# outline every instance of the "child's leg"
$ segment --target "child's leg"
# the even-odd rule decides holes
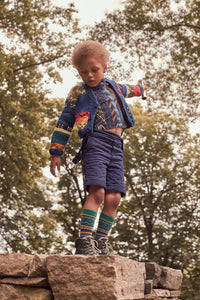
[[[100,206],[104,199],[105,195],[105,189],[103,187],[99,186],[91,185],[89,188],[88,195],[85,203],[84,206],[85,209],[89,209],[93,210],[97,212]]]
[[[118,206],[119,206],[121,198],[121,193],[116,191],[111,191],[107,192],[105,197],[104,206],[102,212],[103,213],[108,215],[114,218],[115,218]]]
[[[80,230],[80,238],[77,239],[75,244],[76,250],[76,254],[93,255],[98,255],[99,251],[96,247],[96,242],[94,242],[94,239],[92,235],[93,233],[93,229],[98,210],[100,205],[104,199],[105,193],[105,189],[99,186],[95,186],[91,185],[89,188],[89,193],[83,208],[82,211]]]
[[[120,192],[110,191],[111,192],[107,192],[105,198],[104,202],[104,206],[102,212],[100,216],[99,222],[97,230],[95,237],[95,240],[99,240],[98,239],[103,237],[107,237],[108,234],[112,227],[117,210],[118,206],[120,202],[121,197],[121,193]]]
[[[81,221],[80,230],[80,238],[82,238],[88,236],[92,236],[93,230],[94,225],[97,214],[99,207],[104,199],[105,193],[104,188],[103,188],[99,186],[90,186],[88,195],[82,211]]]

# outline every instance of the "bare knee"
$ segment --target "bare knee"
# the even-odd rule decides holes
[[[120,203],[121,197],[121,193],[117,192],[108,192],[106,195],[105,200],[104,207],[112,210],[117,210],[118,207]]]
[[[91,186],[90,185],[89,190],[88,196],[86,201],[89,201],[96,202],[94,203],[98,206],[100,206],[104,199],[105,195],[105,191],[103,187],[99,186]]]

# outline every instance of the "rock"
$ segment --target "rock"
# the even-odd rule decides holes
[[[34,255],[29,268],[28,277],[47,277],[46,262],[46,255],[41,255],[35,254],[37,255]]]
[[[11,254],[0,254],[0,278],[9,277],[25,277],[28,275],[29,269],[30,264],[32,260],[32,255],[23,254],[19,253],[15,253]]]
[[[63,300],[67,299],[80,300],[100,300],[121,299],[119,300],[144,299],[145,264],[141,263],[118,256],[81,256],[83,255],[69,256],[53,255],[47,257],[47,269],[49,281],[55,300]]]
[[[160,278],[162,270],[162,269],[157,263],[149,262],[150,263],[145,263],[146,273],[146,279],[149,280],[153,280],[153,286],[156,287],[157,287],[159,280],[160,282]]]
[[[73,256],[49,255],[36,255],[16,254],[0,254],[0,300],[77,300],[111,300],[172,300],[177,300],[180,295],[179,289],[182,281],[182,274],[180,270],[176,270],[166,267],[162,267],[155,263],[147,263],[137,262],[117,255],[109,256],[89,256],[77,255]]]
[[[181,271],[179,270],[172,269],[167,267],[162,267],[162,271],[160,281],[157,286],[166,289],[175,290],[179,289],[182,283],[182,280],[183,276]]]
[[[162,289],[153,289],[152,292],[152,294],[158,297],[164,298],[164,297],[168,298],[166,297],[170,297],[170,291]]]
[[[48,281],[46,277],[31,278],[25,277],[18,278],[12,277],[5,277],[7,278],[0,279],[0,284],[5,284],[18,285],[34,287],[41,287],[50,289],[50,287]]]
[[[53,300],[53,297],[51,291],[46,289],[38,288],[25,287],[19,286],[15,286],[4,284],[0,284],[0,299],[3,300]]]
[[[158,297],[152,294],[148,294],[144,296],[144,300],[160,300]],[[163,300],[163,299],[162,298],[162,300]],[[170,300],[171,300],[171,299],[170,298]]]
[[[179,290],[173,290],[175,291],[170,291],[170,298],[175,298],[173,297],[177,298],[180,297],[181,293]]]
[[[177,298],[164,298],[166,297],[162,298],[164,297],[161,298],[151,294],[152,295],[145,295],[144,299],[141,300],[180,300]]]
[[[151,294],[151,293],[153,286],[153,280],[146,280],[145,283],[144,294],[146,295],[147,294]]]
[[[183,276],[181,271],[180,270],[176,270],[168,267],[162,267],[157,264],[152,262],[153,263],[145,263],[147,280],[153,280],[153,283],[154,287],[157,287],[172,290],[176,290],[180,288],[182,282],[182,278]]]

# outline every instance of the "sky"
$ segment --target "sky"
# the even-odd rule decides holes
[[[100,21],[105,14],[106,11],[111,11],[117,8],[122,7],[122,0],[74,0],[76,1],[68,0],[53,0],[54,3],[59,6],[64,6],[66,7],[69,3],[73,3],[75,4],[75,8],[79,11],[80,25],[94,25],[95,21]]]
[[[97,22],[104,18],[106,12],[112,11],[118,8],[122,8],[121,0],[78,0],[74,1],[66,0],[53,0],[57,6],[63,6],[63,3],[66,8],[68,3],[72,2],[75,4],[75,8],[79,11],[78,15],[80,27],[87,25],[93,25]],[[80,81],[75,75],[75,74],[71,72],[67,68],[66,70],[59,71],[63,79],[63,82],[54,84],[52,83],[47,87],[51,89],[51,93],[47,96],[58,98],[66,98],[67,94],[73,85]]]
[[[79,25],[82,26],[89,25],[93,26],[97,22],[104,18],[106,12],[122,7],[121,0],[78,0],[74,1],[66,0],[54,0],[56,5],[62,6],[64,2],[65,8],[69,2],[74,2],[77,10],[79,11],[78,15],[79,21]],[[63,82],[54,84],[52,83],[47,87],[51,89],[51,93],[47,96],[58,98],[66,98],[67,94],[73,85],[77,83],[80,80],[73,73],[66,69],[66,70],[59,71],[63,79]],[[52,176],[50,172],[49,167],[44,168],[44,175],[50,178],[56,182],[58,180]],[[62,167],[61,169],[61,175],[62,173]]]
[[[87,25],[93,26],[97,22],[101,21],[104,17],[106,12],[110,12],[116,9],[122,9],[124,0],[74,0],[76,1],[68,0],[52,0],[52,2],[59,6],[67,7],[68,3],[74,3],[76,8],[78,12],[79,24],[80,27]],[[48,94],[49,97],[56,98],[66,98],[67,94],[73,85],[82,80],[75,76],[76,72],[74,73],[67,69],[59,71],[63,79],[63,82],[54,84],[52,83],[47,87],[51,89],[51,93]],[[143,74],[142,70],[135,70],[131,79],[126,83],[131,83],[136,84],[138,80],[142,78]],[[180,0],[178,4],[176,0],[171,0],[171,8],[175,11],[179,7],[184,0]],[[132,77],[134,79],[132,82]]]
[[[63,4],[66,8],[68,4],[72,2],[75,4],[75,7],[78,11],[79,25],[82,26],[89,25],[93,26],[97,22],[104,18],[106,12],[110,12],[116,9],[123,9],[123,3],[122,5],[123,0],[74,0],[76,1],[68,0],[52,0],[56,5],[63,6]],[[67,69],[60,71],[63,81],[62,83],[58,83],[54,84],[52,83],[48,86],[51,90],[51,93],[47,96],[52,97],[59,98],[63,98],[65,99],[71,87],[81,80],[80,78],[76,77],[74,73]],[[185,1],[181,0],[178,4],[175,0],[171,0],[171,9],[177,10],[180,5],[184,4]],[[142,78],[143,74],[141,70],[137,70],[133,76],[136,80],[131,83],[136,84],[137,80]],[[198,130],[196,124],[192,124],[191,127],[191,131],[195,133],[199,131]]]
[[[76,9],[80,12],[78,13],[79,21],[79,26],[89,25],[93,26],[97,22],[104,18],[106,12],[112,11],[118,8],[123,8],[122,0],[78,0],[74,1],[66,0],[53,0],[56,4],[61,6],[64,4],[65,8],[69,2],[74,2]],[[59,98],[66,98],[67,94],[73,85],[77,83],[80,80],[73,73],[66,69],[60,72],[63,79],[63,83],[58,83],[49,85],[49,87],[52,91],[49,96]],[[198,132],[197,124],[191,124],[191,132],[195,133]],[[45,170],[46,175],[50,175],[51,178],[54,177],[50,173],[48,167]],[[173,9],[177,9],[177,4],[172,0]],[[142,73],[138,74],[138,78],[141,78]]]
[[[80,25],[94,25],[95,21],[100,21],[104,16],[107,11],[112,11],[117,8],[122,7],[121,0],[76,0],[74,2],[76,6],[80,13],[79,15],[80,17]]]

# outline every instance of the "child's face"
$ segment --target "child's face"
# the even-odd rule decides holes
[[[104,73],[105,73],[107,69],[107,65],[102,65],[102,63],[98,58],[92,57],[86,57],[80,64],[78,68],[79,75],[80,75],[82,79],[88,86],[93,87],[97,86],[101,81],[104,77]]]

